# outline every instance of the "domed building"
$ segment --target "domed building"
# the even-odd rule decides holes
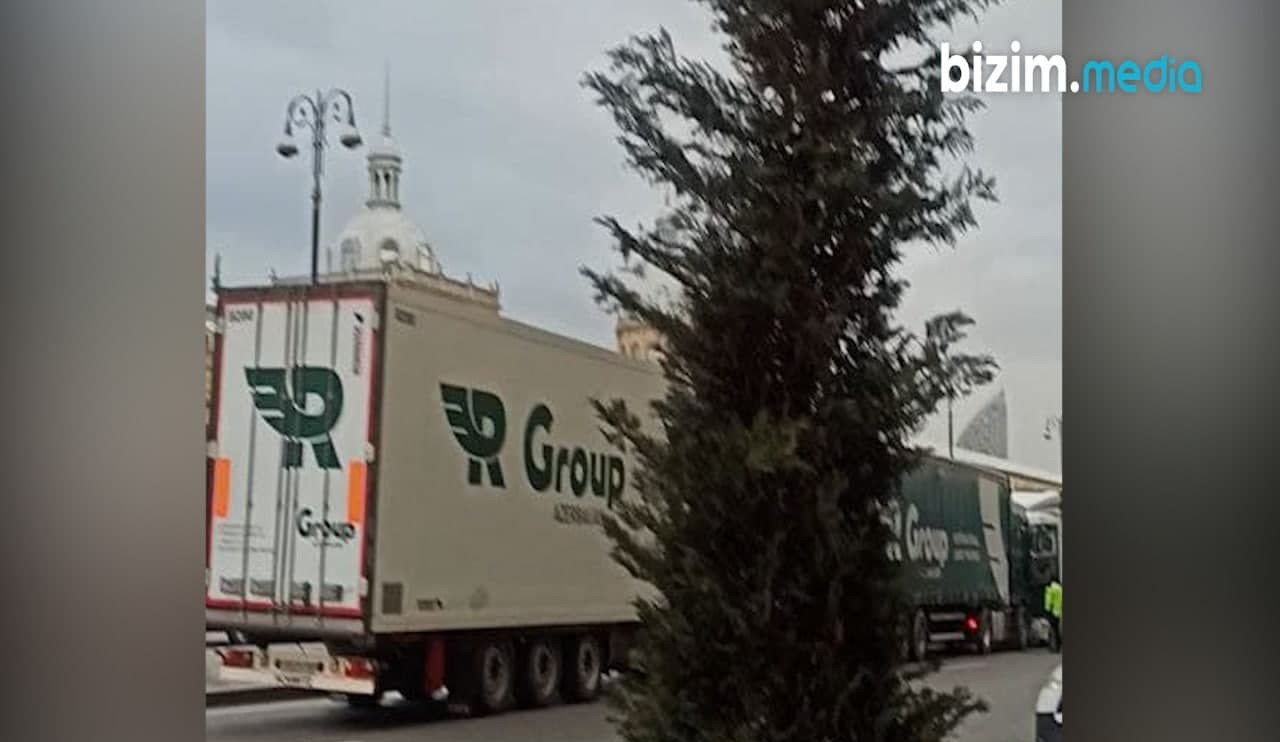
[[[635,317],[627,315],[620,318],[616,323],[615,332],[618,352],[624,356],[632,359],[654,363],[658,362],[662,349],[663,339],[658,331]]]
[[[345,273],[386,268],[405,268],[427,274],[440,275],[441,268],[423,232],[402,210],[400,192],[404,158],[392,135],[390,123],[389,84],[384,101],[384,118],[380,139],[369,148],[367,159],[369,195],[364,208],[352,217],[338,237],[335,250],[339,261],[338,270]]]
[[[347,280],[367,277],[411,282],[420,288],[467,302],[483,309],[496,312],[500,309],[498,285],[478,286],[469,278],[463,281],[446,276],[433,248],[424,233],[402,208],[401,188],[406,158],[392,135],[390,116],[390,87],[388,75],[384,97],[384,113],[380,137],[370,145],[366,158],[369,193],[362,209],[352,216],[330,248],[328,271],[320,280]],[[273,278],[274,283],[293,283],[301,280]]]
[[[632,359],[657,364],[661,359],[665,345],[665,339],[660,332],[637,317],[628,313],[618,319],[615,326],[615,336],[618,353]],[[677,240],[679,235],[676,225],[671,216],[657,218],[655,226],[658,234],[669,241]],[[665,293],[663,289],[658,290]]]

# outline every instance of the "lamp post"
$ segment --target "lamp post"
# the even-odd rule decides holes
[[[1062,467],[1063,439],[1062,416],[1049,416],[1046,421],[1043,436],[1045,440],[1052,440],[1056,432],[1057,437],[1059,441],[1060,453],[1060,461],[1059,466]]]
[[[314,287],[318,282],[318,266],[321,184],[323,173],[323,155],[327,145],[326,126],[331,122],[342,126],[338,141],[349,150],[359,147],[362,140],[356,128],[351,95],[342,89],[333,89],[325,93],[318,91],[313,95],[303,94],[297,96],[288,104],[283,138],[276,149],[277,153],[288,160],[298,154],[299,148],[294,139],[294,128],[311,130],[313,190],[312,195],[311,283]]]
[[[1043,435],[1046,440],[1051,440],[1055,432],[1059,441],[1060,455],[1060,472],[1065,469],[1063,460],[1064,438],[1061,416],[1050,416],[1046,421]],[[1060,503],[1059,509],[1058,544],[1058,572],[1059,580],[1064,582],[1063,531],[1061,517],[1062,506]],[[1063,494],[1060,490],[1059,497]]]

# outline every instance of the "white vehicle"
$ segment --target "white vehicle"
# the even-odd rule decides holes
[[[1061,742],[1063,738],[1063,709],[1062,700],[1063,678],[1062,666],[1059,664],[1039,693],[1036,705],[1035,738],[1037,742]]]
[[[604,669],[621,665],[636,618],[633,601],[643,588],[609,557],[601,516],[632,493],[632,461],[605,439],[590,400],[622,398],[638,413],[662,392],[660,371],[610,351],[538,330],[414,281],[386,278],[299,286],[223,289],[219,297],[209,460],[206,616],[209,630],[230,632],[245,642],[223,650],[223,679],[344,694],[355,704],[376,703],[384,692],[462,702],[478,712],[498,712],[520,700],[532,706],[596,696]]]

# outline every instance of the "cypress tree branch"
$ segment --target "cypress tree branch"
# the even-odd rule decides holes
[[[628,742],[723,742],[853,740],[940,742],[982,704],[963,691],[943,693],[920,688],[921,670],[903,666],[900,629],[903,603],[882,514],[900,478],[920,460],[909,441],[940,403],[990,381],[997,366],[991,357],[957,351],[973,321],[958,311],[932,319],[918,335],[893,319],[908,285],[897,275],[906,249],[949,245],[976,223],[972,203],[995,198],[993,180],[962,163],[974,144],[964,122],[981,104],[971,96],[943,96],[932,45],[938,29],[988,6],[987,0],[703,0],[731,58],[728,70],[681,57],[666,31],[636,36],[610,53],[608,67],[582,81],[614,119],[627,165],[673,197],[658,226],[627,228],[611,216],[598,219],[625,262],[621,272],[582,271],[604,308],[635,317],[662,332],[667,392],[651,411],[658,427],[647,430],[622,402],[601,400],[596,409],[610,442],[635,454],[637,499],[621,503],[606,525],[618,563],[657,590],[637,607],[645,628],[631,672],[613,693],[618,731]],[[677,298],[660,302],[634,281],[651,268],[675,283]],[[918,46],[924,59],[890,67],[888,56]]]

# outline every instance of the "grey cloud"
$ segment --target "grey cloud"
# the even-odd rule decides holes
[[[406,210],[419,222],[449,273],[501,283],[507,313],[514,318],[604,345],[612,344],[612,322],[595,307],[578,267],[615,265],[608,240],[591,218],[607,212],[631,223],[656,214],[662,198],[623,167],[613,124],[579,85],[584,72],[604,66],[605,52],[631,35],[668,27],[683,54],[720,57],[703,8],[686,0],[559,0],[555,3],[475,2],[457,3],[220,0],[209,4],[207,56],[207,180],[209,252],[223,252],[223,275],[238,281],[260,280],[268,269],[304,273],[309,259],[309,171],[304,158],[285,163],[273,154],[290,96],[320,86],[344,86],[355,96],[359,125],[368,141],[381,125],[383,63],[392,64],[392,127],[407,157],[403,196]],[[971,346],[998,354],[1009,389],[1011,454],[1033,464],[1056,467],[1056,448],[1038,437],[1044,415],[1060,410],[1060,104],[1053,97],[996,97],[974,123],[977,163],[998,177],[1002,203],[981,209],[982,226],[952,251],[915,250],[907,267],[913,283],[902,317],[916,326],[934,312],[962,307],[980,321]],[[987,14],[981,25],[952,32],[956,44],[978,38],[997,47],[1017,37],[1027,50],[1051,52],[1059,49],[1061,2],[1015,0]],[[328,152],[322,234],[331,239],[366,197],[362,152]],[[983,396],[956,407],[976,410]]]

